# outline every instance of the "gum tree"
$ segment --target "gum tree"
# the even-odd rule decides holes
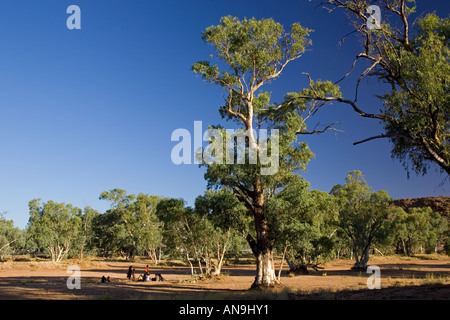
[[[40,204],[40,199],[35,199],[29,202],[29,210],[30,216],[28,226],[28,233],[40,248],[45,248],[50,252],[52,261],[58,263],[65,257],[73,245],[73,241],[75,240],[81,225],[81,209],[74,207],[70,204],[58,203],[52,201],[48,201],[44,204]]]
[[[116,188],[108,191],[104,191],[100,194],[99,199],[109,201],[111,208],[105,212],[104,216],[105,220],[109,220],[109,226],[106,228],[111,229],[107,234],[111,236],[109,237],[112,242],[120,244],[119,249],[125,251],[128,260],[133,261],[139,246],[139,231],[141,228],[139,224],[140,223],[137,218],[132,212],[131,207],[136,197],[134,194],[127,195],[126,190]],[[112,228],[115,230],[111,233]]]
[[[259,158],[251,164],[249,155],[245,164],[218,162],[206,163],[207,169],[205,176],[209,187],[227,187],[231,189],[236,198],[246,206],[253,220],[254,229],[246,235],[246,239],[256,258],[256,276],[252,288],[258,288],[271,286],[277,283],[273,261],[273,250],[276,239],[269,221],[270,214],[267,210],[266,199],[271,197],[290,182],[294,173],[303,170],[313,155],[306,144],[297,141],[297,135],[318,133],[331,129],[332,125],[307,132],[305,121],[324,103],[298,98],[298,95],[310,95],[312,88],[300,93],[287,93],[280,103],[273,102],[270,94],[265,88],[282,74],[288,64],[302,56],[311,42],[308,36],[311,31],[297,23],[292,24],[289,30],[285,30],[283,26],[271,19],[240,19],[228,16],[222,18],[219,25],[209,27],[202,33],[204,42],[213,46],[215,52],[211,56],[218,64],[207,61],[196,62],[192,67],[193,71],[209,83],[217,85],[225,91],[224,105],[220,106],[219,111],[222,117],[233,122],[247,133],[245,149],[247,154],[264,150],[271,151],[271,156],[276,156],[279,161],[276,172],[269,174],[262,174],[262,169],[268,169],[267,164]],[[324,97],[338,92],[327,92],[334,87],[329,83],[317,82],[311,84],[317,94]],[[278,134],[271,135],[271,140],[265,144],[255,133],[262,129],[278,130]],[[231,154],[237,159],[240,155],[237,143],[233,145]]]
[[[205,259],[213,232],[212,224],[208,220],[204,219],[197,215],[191,207],[185,207],[185,202],[181,199],[175,199],[171,198],[162,200],[158,203],[156,213],[158,217],[163,223],[163,229],[164,243],[168,248],[169,254],[176,256],[181,254],[185,258],[191,269],[191,274],[194,275],[194,265],[196,264],[201,275],[205,274],[204,273],[202,262],[208,261]],[[210,267],[207,262],[206,270],[206,274],[210,271]]]
[[[157,204],[161,201],[161,197],[158,196],[139,193],[130,207],[130,210],[127,216],[128,220],[133,218],[136,228],[135,233],[137,234],[139,242],[139,246],[146,251],[151,258],[156,264],[160,261],[161,255],[162,236],[161,231],[161,224],[156,214]]]
[[[213,241],[213,247],[211,251],[214,253],[215,258],[214,271],[213,275],[220,275],[226,254],[232,249],[233,245],[242,241],[242,235],[245,235],[248,228],[248,212],[243,204],[237,200],[230,190],[231,189],[223,188],[217,191],[215,190],[207,190],[202,196],[198,196],[195,201],[195,213],[200,216],[202,221],[211,221],[212,230],[210,237]]]
[[[348,105],[362,117],[381,120],[384,132],[355,143],[363,143],[371,140],[385,138],[390,140],[393,146],[391,155],[402,162],[408,172],[413,171],[419,174],[425,174],[433,162],[446,174],[450,176],[450,97],[449,93],[450,75],[450,44],[449,40],[450,30],[450,19],[440,18],[434,13],[424,15],[414,20],[410,17],[415,11],[415,0],[389,0],[371,1],[370,5],[378,5],[381,13],[377,18],[367,1],[357,0],[348,1],[336,0],[321,1],[329,11],[343,10],[348,16],[355,30],[349,34],[357,34],[361,44],[361,51],[356,57],[350,71],[344,78],[352,72],[357,64],[362,63],[364,70],[359,76],[355,86],[355,95],[354,99],[337,95],[324,98],[314,94],[310,96],[321,101],[337,101]],[[380,112],[376,113],[367,112],[364,101],[358,100],[358,86],[364,78],[376,80],[387,85],[383,92],[373,92],[380,100]]]
[[[99,198],[110,202],[112,208],[105,213],[112,217],[113,227],[117,228],[117,236],[121,235],[122,241],[122,245],[121,249],[126,251],[128,260],[134,260],[135,256],[140,249],[145,249],[151,252],[154,260],[157,262],[156,251],[160,244],[161,240],[159,221],[156,215],[156,207],[161,197],[141,193],[136,196],[135,194],[128,195],[125,190],[116,188],[112,190],[102,192]]]
[[[101,213],[88,206],[86,206],[83,211],[83,213],[81,216],[81,223],[79,232],[77,236],[76,244],[79,254],[80,260],[83,260],[84,252],[85,254],[85,249],[92,249],[92,242],[95,235],[93,229],[93,222]]]
[[[335,185],[330,193],[335,196],[339,207],[339,226],[351,241],[353,255],[355,259],[354,269],[366,269],[369,258],[370,248],[374,241],[386,235],[387,234],[382,231],[389,216],[389,208],[391,200],[387,192],[383,190],[375,192],[371,190],[360,171],[352,171],[347,174],[345,185]]]
[[[407,213],[401,208],[394,208],[392,221],[393,227],[393,235],[394,245],[396,245],[397,251],[409,256],[413,255],[419,247],[424,248],[428,253],[435,252],[438,244],[447,228],[447,220],[438,213],[433,212],[431,208],[426,207],[424,208],[410,208]]]
[[[15,250],[18,249],[24,245],[24,232],[17,227],[15,227],[12,220],[6,220],[2,213],[0,213],[0,262],[3,261],[5,255],[11,253]]]
[[[129,245],[128,235],[118,211],[109,209],[105,212],[93,218],[92,225],[92,230],[94,235],[92,241],[92,246],[96,248],[100,256],[108,257],[114,255],[119,250],[121,250]]]
[[[274,197],[268,199],[267,204],[270,214],[270,222],[276,232],[277,242],[277,247],[282,253],[282,261],[278,275],[279,279],[285,258],[289,266],[290,271],[295,272],[299,271],[308,272],[308,268],[312,268],[318,271],[318,265],[328,260],[333,253],[334,238],[337,230],[336,228],[337,212],[334,199],[330,194],[314,190],[309,190],[310,186],[308,182],[298,176],[296,181],[289,184]]]

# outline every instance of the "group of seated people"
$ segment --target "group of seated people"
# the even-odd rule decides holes
[[[154,278],[150,278],[150,270],[148,264],[145,269],[144,274],[140,275],[139,276],[137,280],[140,281],[163,281],[165,280],[160,273],[156,273]],[[130,266],[127,275],[128,280],[132,281],[136,281],[136,273],[135,269]],[[104,283],[111,282],[110,276],[105,277],[104,274],[101,279],[101,282]]]
[[[140,275],[139,274],[138,281],[151,281],[149,280],[156,281],[164,281],[164,279],[160,273],[156,273],[154,278],[150,278],[150,272],[148,264],[145,269],[144,274]],[[127,276],[128,280],[132,280],[135,281],[136,279],[136,274],[135,269],[130,266],[128,271]]]

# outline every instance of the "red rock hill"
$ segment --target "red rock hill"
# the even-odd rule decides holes
[[[406,212],[409,208],[426,207],[430,207],[434,212],[438,212],[450,222],[450,197],[439,196],[441,197],[427,197],[408,199],[397,199],[393,201],[395,206],[402,207]]]

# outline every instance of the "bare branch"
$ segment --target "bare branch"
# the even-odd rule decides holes
[[[326,126],[323,130],[319,130],[315,129],[319,126],[320,123],[319,123],[315,126],[314,130],[310,131],[302,131],[301,129],[296,132],[296,134],[301,135],[309,135],[325,133],[326,131],[331,130],[337,132],[344,132],[341,130],[339,130],[334,127],[334,125],[341,123],[339,122],[335,122],[331,124]]]
[[[377,65],[381,63],[382,59],[381,55],[376,61],[361,74],[357,81],[355,92],[355,102],[357,101],[358,93],[359,86],[362,79],[374,69]]]
[[[298,96],[297,99],[300,98],[315,100],[319,100],[327,102],[337,101],[338,102],[349,104],[360,116],[368,118],[380,119],[384,119],[384,116],[382,115],[366,113],[359,108],[354,102],[340,97],[327,97],[307,96]]]
[[[249,94],[253,95],[264,83],[279,76],[285,68],[289,62],[293,61],[301,57],[301,54],[294,57],[287,59],[280,67],[278,71],[276,67],[275,68],[274,72],[262,79],[253,86],[252,87],[249,93]]]
[[[382,138],[389,138],[394,136],[392,135],[381,134],[381,135],[371,137],[357,142],[353,143],[353,145],[356,145],[364,143],[368,141],[369,141]]]

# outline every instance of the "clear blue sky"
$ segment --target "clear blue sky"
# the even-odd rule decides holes
[[[192,206],[195,197],[205,192],[204,170],[194,165],[174,165],[169,154],[176,143],[171,141],[171,133],[178,128],[185,128],[192,132],[195,119],[205,124],[227,124],[219,117],[218,108],[223,102],[222,93],[218,88],[204,83],[191,72],[190,67],[195,61],[208,59],[211,49],[202,42],[201,33],[207,26],[218,24],[221,16],[232,15],[241,18],[273,18],[287,27],[295,21],[316,31],[312,34],[313,46],[302,59],[290,65],[284,74],[271,87],[274,99],[279,101],[286,92],[302,90],[307,84],[301,72],[309,72],[312,77],[336,81],[346,73],[358,51],[356,39],[348,38],[340,49],[337,45],[342,36],[352,30],[341,11],[331,15],[307,0],[283,1],[237,1],[69,0],[44,0],[35,1],[0,0],[0,211],[17,226],[24,228],[28,220],[28,201],[37,198],[69,203],[82,208],[88,205],[101,211],[107,210],[107,203],[98,199],[102,191],[117,188],[125,189],[129,193],[145,193],[185,199]],[[308,137],[307,141],[316,156],[304,175],[313,188],[329,192],[334,185],[343,183],[348,170],[361,170],[374,190],[386,189],[392,198],[450,195],[450,185],[439,186],[445,177],[433,168],[426,177],[412,175],[409,180],[401,164],[391,159],[389,141],[379,140],[356,146],[352,143],[383,131],[378,121],[360,118],[346,106],[336,104],[323,109],[310,124],[340,121],[343,133]],[[442,17],[449,15],[449,1],[419,1],[418,11],[436,11]],[[67,7],[73,3],[81,8],[81,30],[67,30]],[[364,94],[372,83],[364,83],[360,101],[365,110],[375,112],[380,109],[379,102],[370,95]],[[344,95],[353,97],[354,81],[342,82]]]

